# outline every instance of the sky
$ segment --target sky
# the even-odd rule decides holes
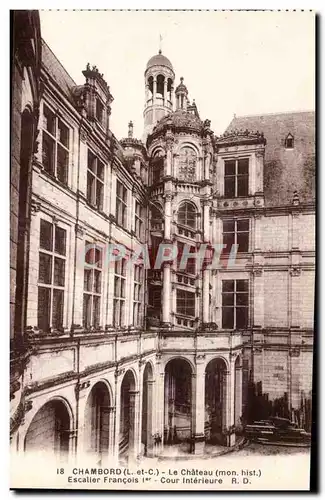
[[[190,101],[195,99],[201,119],[211,119],[211,127],[217,136],[223,132],[234,116],[308,110],[315,109],[315,41],[314,14],[310,12],[243,11],[79,11],[40,11],[42,36],[77,84],[85,83],[82,72],[88,62],[97,66],[107,82],[114,98],[112,105],[111,129],[118,139],[127,136],[127,124],[131,119],[134,123],[134,136],[141,138],[143,130],[143,110],[145,93],[144,72],[148,59],[159,51],[160,34],[162,38],[162,53],[172,61],[175,74],[175,88],[182,75],[189,92]]]

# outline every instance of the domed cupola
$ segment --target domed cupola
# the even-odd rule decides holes
[[[171,62],[170,61],[167,57],[163,55],[161,50],[159,50],[159,53],[150,58],[148,62],[146,67],[146,71],[151,68],[155,66],[164,66],[168,68],[172,71],[173,71],[173,67]]]
[[[159,53],[150,58],[147,64],[145,72],[145,96],[144,119],[144,128],[143,141],[144,143],[158,121],[173,110],[174,84],[175,76],[172,64],[168,58],[159,51]]]
[[[180,79],[180,83],[177,87],[175,92],[176,100],[176,109],[183,109],[185,112],[187,109],[188,96],[188,92],[187,88],[183,82],[185,78],[181,77]]]

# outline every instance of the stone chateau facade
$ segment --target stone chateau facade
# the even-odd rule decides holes
[[[109,86],[96,66],[86,65],[79,84],[75,83],[41,37],[38,11],[15,11],[13,15],[11,199],[11,319],[10,436],[13,453],[43,452],[73,456],[88,453],[98,459],[161,455],[166,447],[188,442],[188,453],[203,454],[206,442],[232,446],[243,423],[273,415],[287,416],[310,430],[314,315],[315,219],[315,125],[313,112],[235,117],[221,136],[214,135],[208,119],[202,120],[194,100],[191,104],[183,78],[177,84],[172,64],[161,52],[150,59],[144,72],[144,132],[141,140],[133,137],[133,123],[129,122],[128,137],[118,140],[109,128],[113,98]],[[176,260],[166,260],[160,269],[147,269],[140,257],[133,265],[129,263],[140,244],[148,244],[152,263],[162,242],[175,248]],[[124,245],[126,257],[108,265],[103,251],[110,245]],[[202,268],[191,256],[182,270],[178,264],[183,251],[194,253],[203,245],[207,245]],[[217,265],[211,269],[214,245],[225,245]],[[229,262],[232,245],[238,245],[235,262]]]

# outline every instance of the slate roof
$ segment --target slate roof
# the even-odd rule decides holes
[[[72,89],[77,85],[68,73],[47,44],[42,38],[42,64],[67,98],[73,103]]]
[[[228,132],[234,129],[240,129],[263,132],[267,142],[265,150],[264,181],[265,204],[269,206],[278,206],[291,204],[294,190],[298,192],[300,203],[311,203],[315,201],[315,114],[312,110],[303,112],[295,112],[271,114],[244,116],[235,116],[227,128]],[[289,133],[294,137],[294,149],[285,149],[285,140]]]

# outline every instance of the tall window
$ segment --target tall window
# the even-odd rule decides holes
[[[249,302],[248,284],[248,280],[222,280],[222,328],[229,329],[242,329],[247,327],[248,323],[248,306]]]
[[[164,173],[164,160],[163,153],[159,151],[154,157],[151,161],[152,180],[152,184],[154,184],[160,182]]]
[[[190,254],[193,253],[194,257],[193,258],[189,258],[187,259],[185,268],[181,269],[180,268],[184,251],[185,245],[181,242],[177,242],[178,251],[177,258],[177,262],[178,270],[181,272],[190,274],[194,275],[196,272],[196,249],[194,246],[188,247],[188,245],[186,245],[186,252]]]
[[[135,232],[138,239],[140,239],[143,237],[144,221],[143,222],[144,216],[144,209],[138,201],[136,199],[135,204]]]
[[[135,264],[134,269],[134,295],[133,300],[134,298],[133,307],[133,326],[141,326],[141,308],[143,300],[143,292],[142,294],[143,286],[143,267]]]
[[[177,290],[177,299],[176,301],[177,313],[188,316],[195,317],[195,293],[190,292],[178,289]]]
[[[88,150],[88,157],[87,180],[87,198],[88,202],[99,210],[103,210],[104,188],[104,165],[92,152]]]
[[[102,126],[103,123],[104,111],[104,106],[100,99],[98,97],[96,100],[96,118]]]
[[[248,196],[248,187],[249,165],[249,158],[241,158],[243,159],[229,160],[225,160],[225,178],[224,193],[225,197],[233,198],[234,197]]]
[[[58,226],[51,223],[45,220],[41,219],[40,224],[40,238],[38,288],[38,327],[46,333],[51,327],[55,329],[62,328],[63,324],[64,293],[65,281],[66,247],[66,231]]]
[[[178,213],[178,223],[193,228],[197,227],[196,226],[196,212],[195,208],[191,203],[185,202],[184,201],[179,208]]]
[[[83,324],[86,329],[91,327],[98,328],[100,324],[100,307],[102,283],[102,250],[92,243],[86,240],[85,258],[84,279],[83,312]]]
[[[163,217],[162,208],[159,206],[151,205],[150,211],[151,215],[151,219],[150,223],[151,227],[151,230],[162,230],[163,224]]]
[[[150,287],[148,291],[148,302],[151,307],[151,315],[160,319],[161,311],[162,307],[161,294],[161,287]]]
[[[116,194],[116,219],[118,224],[123,227],[126,228],[127,222],[127,190],[122,183],[118,180],[117,179]]]
[[[197,156],[195,152],[192,148],[188,147],[183,147],[179,159],[179,179],[190,182],[196,181],[196,164]]]
[[[248,252],[249,248],[249,219],[241,219],[237,220],[223,220],[223,244],[226,246],[223,252],[229,254],[233,245],[238,245],[237,252]]]
[[[113,319],[113,326],[123,326],[126,324],[126,320],[125,316],[126,312],[125,308],[126,294],[126,267],[127,263],[126,259],[122,259],[115,262],[114,290],[114,296]]]
[[[43,110],[42,139],[42,163],[45,171],[52,175],[61,182],[67,184],[68,180],[69,152],[69,128],[64,124],[62,120],[55,115],[45,104]]]

